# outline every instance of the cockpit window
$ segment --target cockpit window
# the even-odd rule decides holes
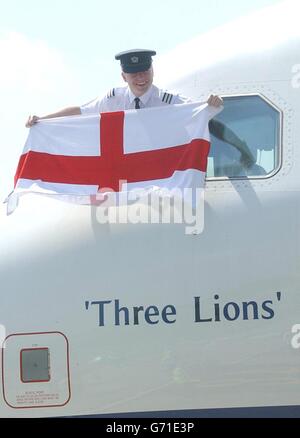
[[[246,96],[233,96],[224,98],[224,110],[219,114],[210,122],[211,144],[211,148],[208,161],[207,178],[226,177],[238,178],[243,177],[263,177],[270,174],[279,167],[280,161],[280,124],[281,116],[280,112],[262,97],[257,95]]]

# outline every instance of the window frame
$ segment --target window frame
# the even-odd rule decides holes
[[[222,98],[247,97],[259,97],[277,112],[279,116],[279,129],[277,134],[278,148],[278,165],[269,173],[265,175],[241,176],[222,176],[218,177],[216,176],[210,177],[206,176],[206,182],[216,182],[220,181],[241,180],[243,181],[248,180],[265,180],[269,179],[273,177],[282,169],[283,163],[283,111],[275,104],[271,100],[261,93],[246,93],[240,94],[227,94],[221,95]]]

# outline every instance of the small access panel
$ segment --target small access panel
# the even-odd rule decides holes
[[[71,396],[70,383],[69,360],[69,346],[67,338],[63,333],[57,332],[48,332],[46,333],[23,333],[9,335],[4,341],[2,353],[2,382],[4,399],[8,406],[15,409],[21,409],[65,406],[69,401]]]

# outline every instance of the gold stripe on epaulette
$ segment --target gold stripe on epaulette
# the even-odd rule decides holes
[[[114,88],[112,89],[107,93],[107,97],[108,99],[114,97],[115,95],[115,89]]]
[[[170,104],[172,100],[173,96],[173,94],[165,92],[162,99],[162,102],[164,102],[168,104]]]

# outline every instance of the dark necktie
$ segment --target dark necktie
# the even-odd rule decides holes
[[[135,102],[135,109],[140,109],[140,100],[137,96],[134,100]]]

